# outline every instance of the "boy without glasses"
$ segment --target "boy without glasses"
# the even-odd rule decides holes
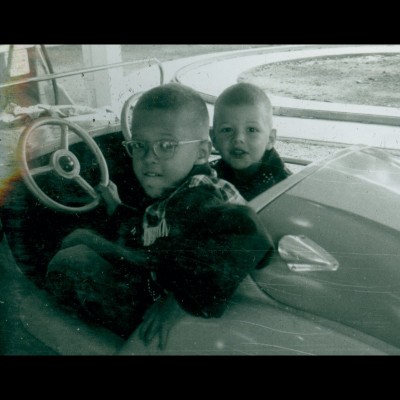
[[[250,200],[280,181],[288,177],[291,173],[284,164],[274,147],[276,139],[276,132],[272,124],[272,106],[269,99],[261,89],[254,85],[247,83],[238,83],[227,88],[217,99],[214,110],[213,127],[210,133],[214,147],[220,152],[222,158],[213,165],[221,179],[225,179],[233,184],[246,200]]]
[[[271,244],[254,212],[231,184],[217,178],[216,173],[207,163],[211,148],[209,140],[209,119],[206,105],[199,95],[190,88],[177,84],[167,84],[148,91],[140,98],[133,111],[131,132],[133,139],[123,143],[131,157],[134,174],[143,191],[142,213],[138,211],[129,216],[129,207],[121,204],[114,184],[101,190],[111,212],[122,217],[118,240],[112,242],[91,231],[79,229],[65,238],[62,247],[49,264],[47,276],[50,289],[60,298],[72,300],[78,309],[126,338],[142,321],[139,331],[140,338],[148,343],[157,335],[161,349],[165,346],[169,330],[185,312],[207,318],[222,315],[232,295],[244,277],[264,259],[271,250]]]

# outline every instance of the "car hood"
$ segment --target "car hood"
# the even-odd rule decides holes
[[[400,198],[400,158],[386,151],[370,147],[357,147],[337,153],[332,159],[324,163],[316,171],[312,173],[299,185],[295,185],[290,191],[291,195],[323,205],[327,207],[332,207],[370,220],[396,230],[400,230],[400,216],[396,211],[398,207]]]

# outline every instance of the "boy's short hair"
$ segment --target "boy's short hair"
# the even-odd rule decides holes
[[[206,104],[200,95],[196,91],[189,87],[178,83],[169,83],[151,89],[143,94],[138,101],[133,110],[132,123],[136,113],[142,111],[162,110],[167,111],[186,111],[193,114],[193,129],[204,130],[200,133],[204,136],[204,139],[208,139],[209,125],[209,116]]]
[[[263,104],[265,107],[268,114],[268,118],[272,120],[272,105],[269,98],[262,89],[255,85],[250,83],[242,82],[233,85],[224,90],[218,97],[215,103],[214,110],[214,117],[219,107],[224,106],[233,106]]]

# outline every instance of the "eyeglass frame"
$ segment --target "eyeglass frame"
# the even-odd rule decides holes
[[[150,146],[157,158],[165,160],[173,158],[177,147],[182,144],[186,144],[205,141],[208,139],[202,139],[182,141],[178,141],[174,139],[163,139],[155,141],[149,141],[136,139],[132,139],[128,141],[123,141],[122,144],[125,149],[130,157],[133,158],[134,156],[132,152],[132,155],[128,149],[129,142],[130,143],[135,142],[139,142],[147,144],[147,146],[145,149],[145,154],[150,150]],[[170,142],[174,143],[174,148],[172,153],[170,157],[165,158],[156,153],[155,146],[155,145],[161,142]]]

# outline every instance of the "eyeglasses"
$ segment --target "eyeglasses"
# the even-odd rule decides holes
[[[152,148],[155,155],[160,159],[165,160],[173,157],[176,149],[179,145],[192,143],[204,141],[204,139],[199,139],[197,140],[184,141],[166,140],[160,140],[152,142],[147,141],[137,140],[123,141],[122,144],[127,151],[130,157],[139,157],[145,155],[149,150],[150,144]]]

